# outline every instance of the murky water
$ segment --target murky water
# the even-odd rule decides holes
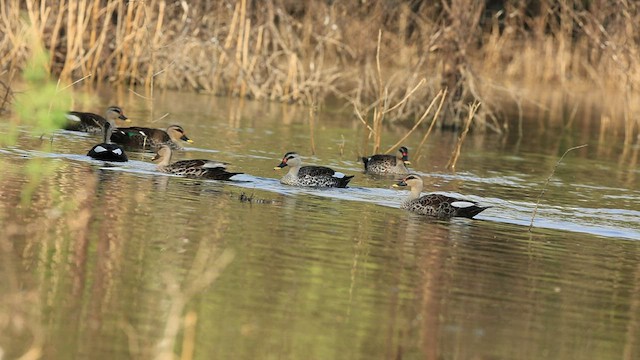
[[[230,170],[245,172],[233,182],[197,181],[156,173],[149,153],[129,153],[130,163],[110,165],[83,156],[98,139],[94,136],[61,131],[43,141],[24,132],[16,146],[0,149],[0,219],[3,230],[0,251],[0,357],[12,358],[29,351],[47,359],[98,359],[157,358],[173,353],[186,359],[391,359],[516,359],[632,359],[640,357],[640,204],[638,148],[622,148],[620,136],[587,131],[526,126],[524,139],[472,133],[467,138],[455,173],[444,169],[457,137],[451,133],[433,133],[422,150],[417,148],[423,133],[412,134],[406,141],[414,169],[425,177],[428,190],[455,194],[492,206],[473,220],[435,221],[415,216],[397,208],[406,191],[391,189],[392,179],[363,176],[358,156],[367,154],[363,145],[367,135],[359,122],[337,112],[321,112],[311,124],[306,108],[171,93],[159,94],[153,107],[129,93],[105,96],[105,104],[119,104],[137,124],[162,127],[179,122],[196,142],[174,158],[210,158],[231,163]],[[356,175],[349,189],[300,189],[280,185],[274,168],[287,150],[305,154],[307,163],[328,165],[344,173]],[[540,202],[532,232],[527,231],[541,189],[565,149],[585,143],[590,146],[569,153],[556,170]],[[382,148],[390,146],[407,131],[400,128],[386,131]],[[40,182],[33,182],[32,168],[45,169]]]

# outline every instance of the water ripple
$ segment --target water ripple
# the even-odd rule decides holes
[[[562,206],[541,203],[537,210],[534,227],[586,233],[608,237],[640,240],[640,211],[627,209],[588,207]],[[242,174],[226,184],[248,189],[267,191],[288,196],[311,195],[325,198],[372,203],[396,209],[408,192],[404,190],[395,190],[383,187],[366,187],[355,185],[345,189],[334,189],[300,188],[280,184],[279,179]],[[483,205],[491,207],[479,215],[477,219],[529,226],[536,203],[529,201],[509,201],[495,197],[459,194],[455,192],[436,192],[478,202]],[[3,154],[12,154],[24,158],[44,158],[63,159],[97,165],[102,169],[139,174],[146,176],[175,176],[156,172],[154,164],[144,161],[134,160],[116,165],[95,160],[83,155],[54,153],[32,150],[25,150],[15,147],[0,149]],[[511,187],[524,187],[522,178],[510,176],[493,176],[486,178],[480,178],[470,173],[458,173],[454,175],[446,174],[429,174],[428,176],[450,179],[458,179],[481,184],[499,184]],[[634,200],[639,196],[635,194],[626,194],[625,190],[607,187],[580,185],[585,188],[621,194],[606,195],[602,197]],[[218,183],[214,180],[197,180],[201,181]],[[391,184],[385,180],[382,184]],[[206,151],[198,148],[197,151]]]

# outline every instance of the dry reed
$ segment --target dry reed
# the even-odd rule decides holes
[[[534,220],[536,216],[540,201],[542,197],[546,191],[548,185],[556,170],[566,155],[571,151],[582,148],[588,146],[588,144],[584,144],[578,146],[572,147],[566,150],[557,162],[551,172],[547,178],[539,196],[538,197],[532,215],[530,223],[528,230],[530,232],[533,226]]]
[[[606,100],[597,105],[599,112],[624,128],[626,145],[636,140],[640,109],[634,100],[640,88],[640,41],[636,36],[640,31],[640,5],[624,0],[607,0],[596,2],[573,0],[531,2],[518,0],[491,7],[496,4],[469,0],[444,0],[433,2],[332,2],[316,1],[303,4],[292,0],[210,2],[201,0],[174,2],[163,0],[134,1],[64,0],[0,0],[0,59],[2,79],[9,87],[26,62],[30,45],[22,35],[25,19],[39,31],[43,44],[52,54],[48,70],[66,85],[84,77],[83,86],[95,86],[105,83],[144,88],[150,98],[154,88],[192,90],[214,94],[321,105],[329,97],[341,99],[373,115],[371,127],[375,147],[379,140],[383,115],[387,121],[419,119],[430,101],[442,89],[447,87],[449,94],[441,109],[440,124],[459,127],[468,103],[476,99],[484,104],[473,124],[499,132],[509,131],[504,108],[517,107],[520,115],[529,108],[552,109],[554,100],[546,92],[550,85],[565,99],[581,104],[583,94],[595,92]],[[419,79],[429,79],[409,98],[403,100]],[[395,111],[387,113],[390,104],[401,104]],[[549,115],[562,119],[562,113]]]
[[[481,104],[479,102],[475,102],[469,105],[469,112],[462,131],[457,140],[456,145],[448,162],[446,168],[451,170],[455,170],[456,164],[461,152],[461,148],[464,141],[469,130],[471,124]]]

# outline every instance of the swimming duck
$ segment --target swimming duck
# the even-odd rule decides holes
[[[104,124],[109,121],[114,129],[116,128],[115,120],[119,119],[127,122],[131,122],[124,114],[122,109],[117,106],[110,106],[106,109],[105,118],[95,113],[71,111],[66,114],[66,117],[69,121],[64,129],[66,130],[86,132],[95,134],[102,133]]]
[[[117,129],[112,135],[111,140],[116,143],[124,145],[128,147],[157,150],[163,145],[167,145],[174,149],[179,150],[183,148],[178,141],[181,140],[190,143],[194,142],[186,136],[183,128],[178,125],[171,125],[165,130],[153,128],[141,127],[130,127]]]
[[[393,155],[382,154],[378,154],[367,157],[361,157],[364,164],[365,172],[372,174],[386,175],[387,174],[398,174],[402,175],[410,173],[409,172],[405,165],[410,165],[410,161],[408,159],[408,149],[403,146],[398,149],[401,155],[397,157]]]
[[[111,143],[109,139],[111,134],[113,130],[113,125],[110,121],[106,121],[103,126],[103,143],[98,144],[93,147],[86,155],[95,159],[100,160],[118,162],[124,162],[128,161],[127,155],[124,151],[119,145]]]
[[[422,215],[445,219],[455,217],[461,217],[472,218],[489,207],[480,207],[476,202],[459,199],[439,194],[427,194],[420,197],[423,187],[423,181],[421,177],[414,174],[410,174],[398,182],[394,187],[405,186],[409,186],[411,189],[409,196],[401,203],[400,208]]]
[[[354,175],[348,176],[336,172],[331,168],[320,166],[301,166],[301,156],[294,152],[287,152],[284,156],[280,164],[273,169],[279,170],[287,166],[290,166],[289,172],[279,180],[282,184],[307,187],[332,187],[345,188]]]
[[[200,178],[220,180],[229,180],[229,178],[240,173],[233,173],[225,171],[227,163],[201,159],[189,160],[184,160],[171,163],[172,150],[170,146],[166,145],[161,145],[157,153],[152,160],[157,162],[157,169],[161,172],[184,176],[191,178]]]

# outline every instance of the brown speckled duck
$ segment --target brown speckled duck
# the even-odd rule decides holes
[[[423,181],[421,177],[415,174],[411,174],[398,182],[394,187],[405,186],[409,186],[411,190],[409,196],[401,203],[400,208],[408,210],[417,214],[444,219],[455,217],[461,217],[472,218],[489,207],[480,207],[476,202],[459,199],[439,194],[427,194],[420,197],[423,187]]]
[[[116,124],[115,120],[122,120],[127,122],[131,122],[124,114],[122,108],[115,106],[109,106],[105,112],[105,116],[103,117],[95,113],[71,111],[66,114],[66,118],[69,120],[64,129],[66,130],[86,132],[95,134],[102,133],[105,122],[110,122],[112,126],[112,130],[116,129]]]
[[[161,145],[156,155],[152,160],[157,162],[157,169],[161,172],[174,174],[192,178],[199,178],[219,180],[228,180],[233,176],[243,173],[232,173],[226,171],[226,163],[209,160],[198,159],[192,160],[184,160],[171,163],[172,150],[170,146],[166,145]]]
[[[331,168],[320,166],[301,166],[301,156],[294,152],[287,152],[284,156],[280,164],[273,169],[279,170],[287,166],[290,167],[289,172],[279,180],[282,184],[306,187],[332,187],[345,188],[349,182],[353,177],[353,175],[349,176],[336,172]]]
[[[143,149],[157,150],[163,145],[170,146],[172,149],[179,150],[183,148],[178,141],[184,141],[190,143],[194,143],[191,139],[187,137],[183,128],[178,125],[171,125],[165,130],[153,128],[141,127],[134,127],[120,128],[114,131],[110,139],[116,143],[121,144],[127,147]]]
[[[370,174],[387,175],[404,175],[409,173],[409,171],[405,165],[410,165],[408,158],[408,149],[404,146],[399,148],[400,156],[397,157],[393,155],[382,154],[378,154],[367,157],[362,157],[365,171]]]

